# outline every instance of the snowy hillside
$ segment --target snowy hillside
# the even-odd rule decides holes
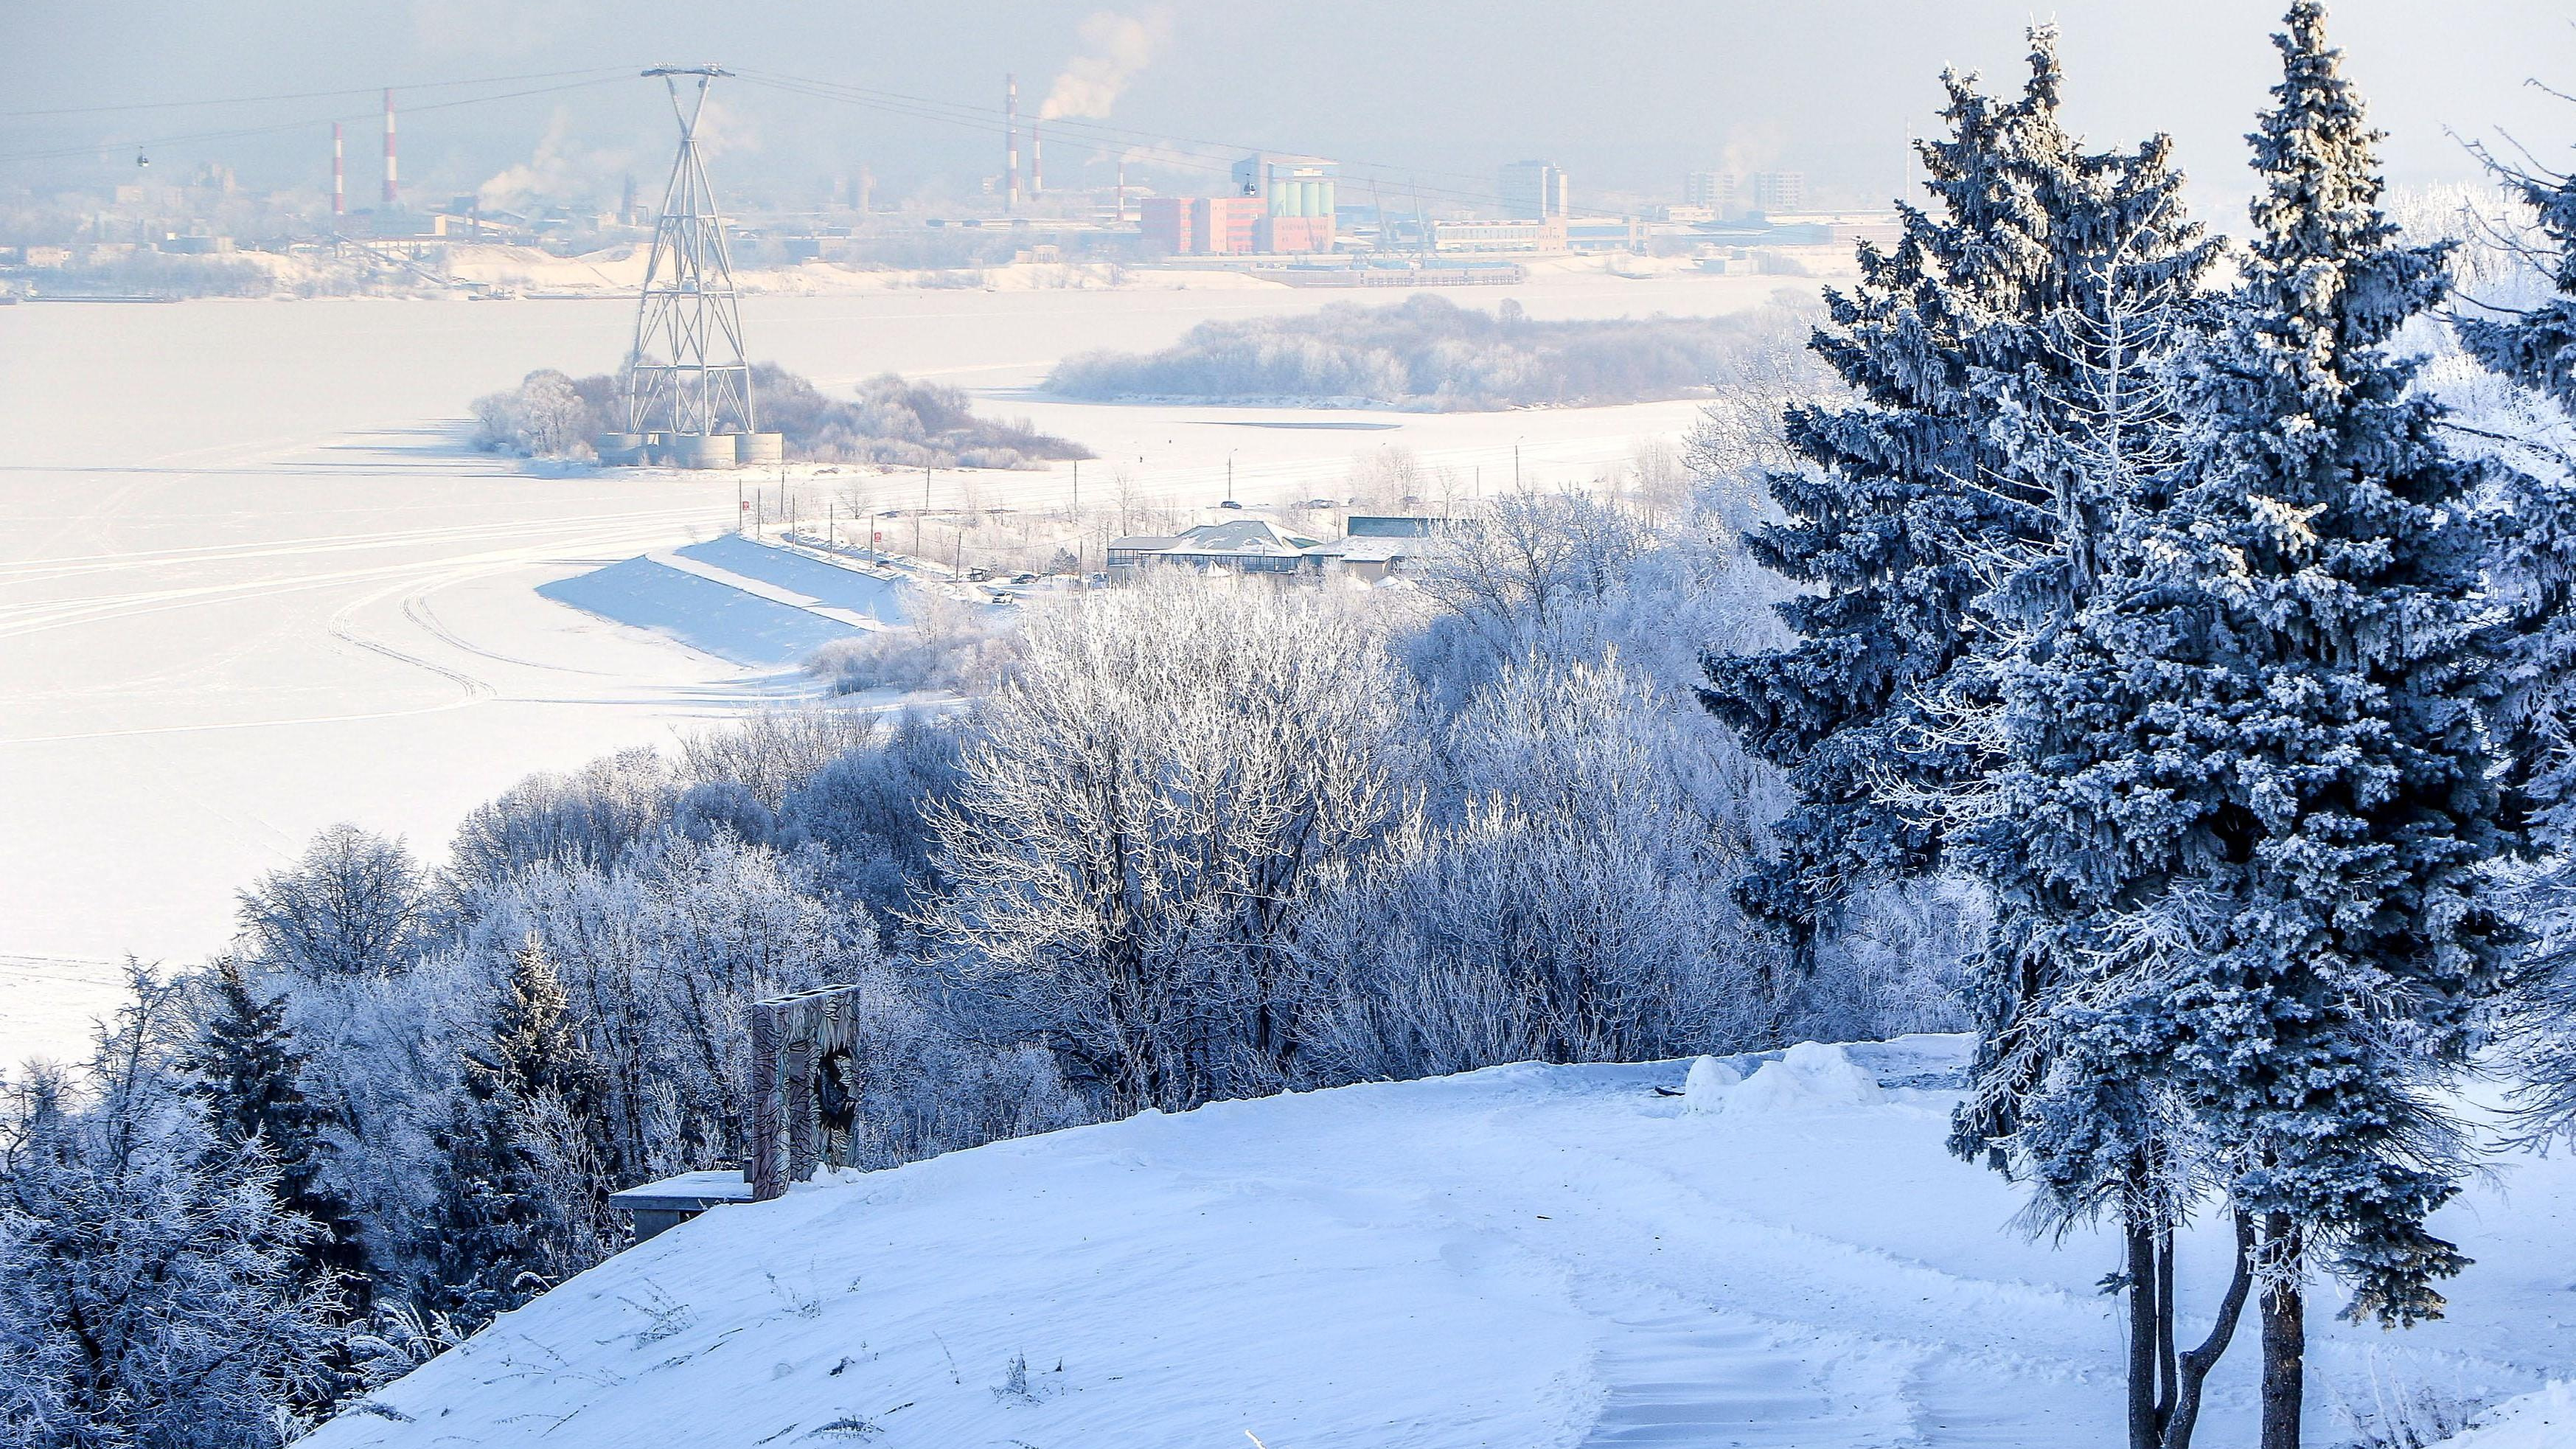
[[[1940,1146],[1964,1039],[1920,1037],[1838,1051],[1810,1048],[1731,1087],[1707,1070],[1682,1099],[1683,1065],[1494,1069],[1465,1076],[1232,1103],[990,1146],[711,1213],[580,1276],[359,1406],[306,1442],[318,1449],[521,1444],[746,1446],[858,1440],[884,1446],[1245,1446],[1249,1434],[1270,1449],[1601,1446],[2097,1445],[2118,1442],[2120,1302],[2093,1287],[2117,1256],[2105,1239],[2033,1245],[2008,1228],[2016,1199],[1993,1175],[1952,1161]],[[2576,1358],[2576,1166],[2518,1158],[2436,1221],[2477,1259],[2449,1320],[2401,1335],[2326,1323],[2311,1346],[2314,1443],[2346,1441],[2345,1405],[2491,1402],[2534,1391]],[[2494,1449],[2542,1445],[2568,1421],[2563,1389],[2528,1400],[2475,1442]],[[2250,1349],[2219,1373],[2204,1442],[2251,1440]],[[2187,1313],[2214,1298],[2222,1247],[2206,1234],[2188,1249]]]

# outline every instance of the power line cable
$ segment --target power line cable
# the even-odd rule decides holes
[[[496,84],[631,72],[635,67],[597,67],[580,70],[522,74],[442,81],[396,83],[392,85],[201,100],[139,102],[114,105],[0,111],[0,119],[115,113],[142,110],[179,109],[311,99],[378,93],[385,89],[413,91],[448,89],[473,85]]]
[[[133,148],[143,151],[185,146],[197,142],[233,139],[283,133],[339,123],[364,122],[374,111],[296,120],[252,127],[151,138],[118,140],[89,145],[5,154],[0,154],[0,163],[86,156]],[[584,89],[628,78],[623,70],[617,74],[563,84],[447,101],[431,102],[402,108],[406,115]]]

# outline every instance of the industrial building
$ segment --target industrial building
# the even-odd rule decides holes
[[[1254,197],[1147,197],[1140,202],[1142,236],[1150,248],[1177,255],[1245,255],[1259,251],[1259,225],[1266,215],[1265,203]]]
[[[1506,217],[1519,220],[1539,220],[1569,217],[1571,209],[1566,172],[1551,161],[1516,161],[1504,166],[1500,174],[1500,192]]]
[[[1255,244],[1259,251],[1272,254],[1293,254],[1329,251],[1333,248],[1336,226],[1338,164],[1319,157],[1258,152],[1235,165],[1232,174],[1238,196],[1263,202]]]
[[[1233,166],[1234,195],[1215,197],[1148,197],[1140,205],[1142,235],[1149,247],[1174,255],[1304,254],[1331,251],[1335,240],[1337,163],[1317,157],[1258,153]]]
[[[1569,250],[1568,223],[1564,217],[1542,219],[1431,221],[1432,251],[1443,254],[1560,254]]]

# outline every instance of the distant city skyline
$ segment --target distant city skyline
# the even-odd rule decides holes
[[[1001,167],[1002,76],[1017,73],[1028,119],[1060,107],[1069,129],[1047,141],[1050,190],[1108,185],[1117,157],[1073,128],[1085,115],[1139,146],[1130,168],[1155,175],[1154,137],[1313,153],[1344,161],[1354,202],[1368,177],[1413,176],[1464,201],[1494,191],[1503,165],[1544,156],[1579,178],[1578,210],[1617,196],[1678,199],[1692,171],[1803,173],[1809,205],[1882,205],[1899,184],[1906,139],[1934,128],[1945,64],[2014,82],[2031,8],[1984,0],[1930,7],[1866,0],[1774,7],[1729,0],[1626,5],[1609,25],[1570,23],[1561,7],[1522,0],[1388,7],[1324,0],[1130,6],[965,0],[930,17],[796,2],[746,17],[669,4],[458,0],[341,13],[287,0],[165,8],[145,27],[111,8],[32,0],[9,23],[14,52],[32,57],[0,111],[0,191],[133,179],[138,150],[169,180],[221,163],[252,189],[327,187],[330,120],[348,121],[351,200],[375,196],[374,86],[398,87],[406,190],[439,197],[486,188],[595,192],[608,205],[629,172],[656,191],[670,126],[657,89],[617,73],[653,61],[715,62],[756,73],[720,92],[714,127],[720,183],[785,201],[869,169],[881,199],[971,192]],[[2534,79],[2576,90],[2576,26],[2543,0],[2467,0],[2432,24],[2407,0],[2343,0],[2334,22],[2399,184],[2468,177],[2474,166],[2452,135],[2517,139],[2547,161],[2576,140],[2576,108],[2524,83]],[[2273,73],[2271,4],[2196,0],[2151,8],[2082,0],[2058,7],[2072,121],[2105,147],[2166,129],[2218,226],[2235,226],[2246,129]],[[785,76],[875,91],[871,104],[826,96]],[[530,76],[441,91],[430,82]],[[932,107],[883,101],[885,93],[931,98]],[[276,97],[250,105],[194,105],[232,97]]]

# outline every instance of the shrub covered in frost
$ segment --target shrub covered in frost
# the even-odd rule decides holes
[[[1027,468],[1049,461],[1092,456],[1078,444],[1036,431],[1026,420],[1005,422],[978,416],[962,390],[885,374],[860,383],[854,399],[829,398],[805,379],[770,363],[752,368],[753,409],[760,429],[781,433],[788,458],[811,461],[871,463],[892,467]],[[477,445],[485,450],[548,458],[587,458],[596,435],[627,428],[619,379],[604,375],[575,379],[551,368],[530,373],[518,387],[483,397],[473,404]]]
[[[1049,374],[1048,390],[1084,399],[1165,397],[1201,401],[1265,399],[1438,410],[1621,403],[1702,394],[1786,358],[1799,362],[1812,319],[1810,306],[1788,299],[1732,316],[1534,322],[1510,302],[1489,313],[1425,294],[1386,308],[1341,302],[1304,315],[1202,322],[1173,347],[1152,354],[1086,353],[1066,359]]]

